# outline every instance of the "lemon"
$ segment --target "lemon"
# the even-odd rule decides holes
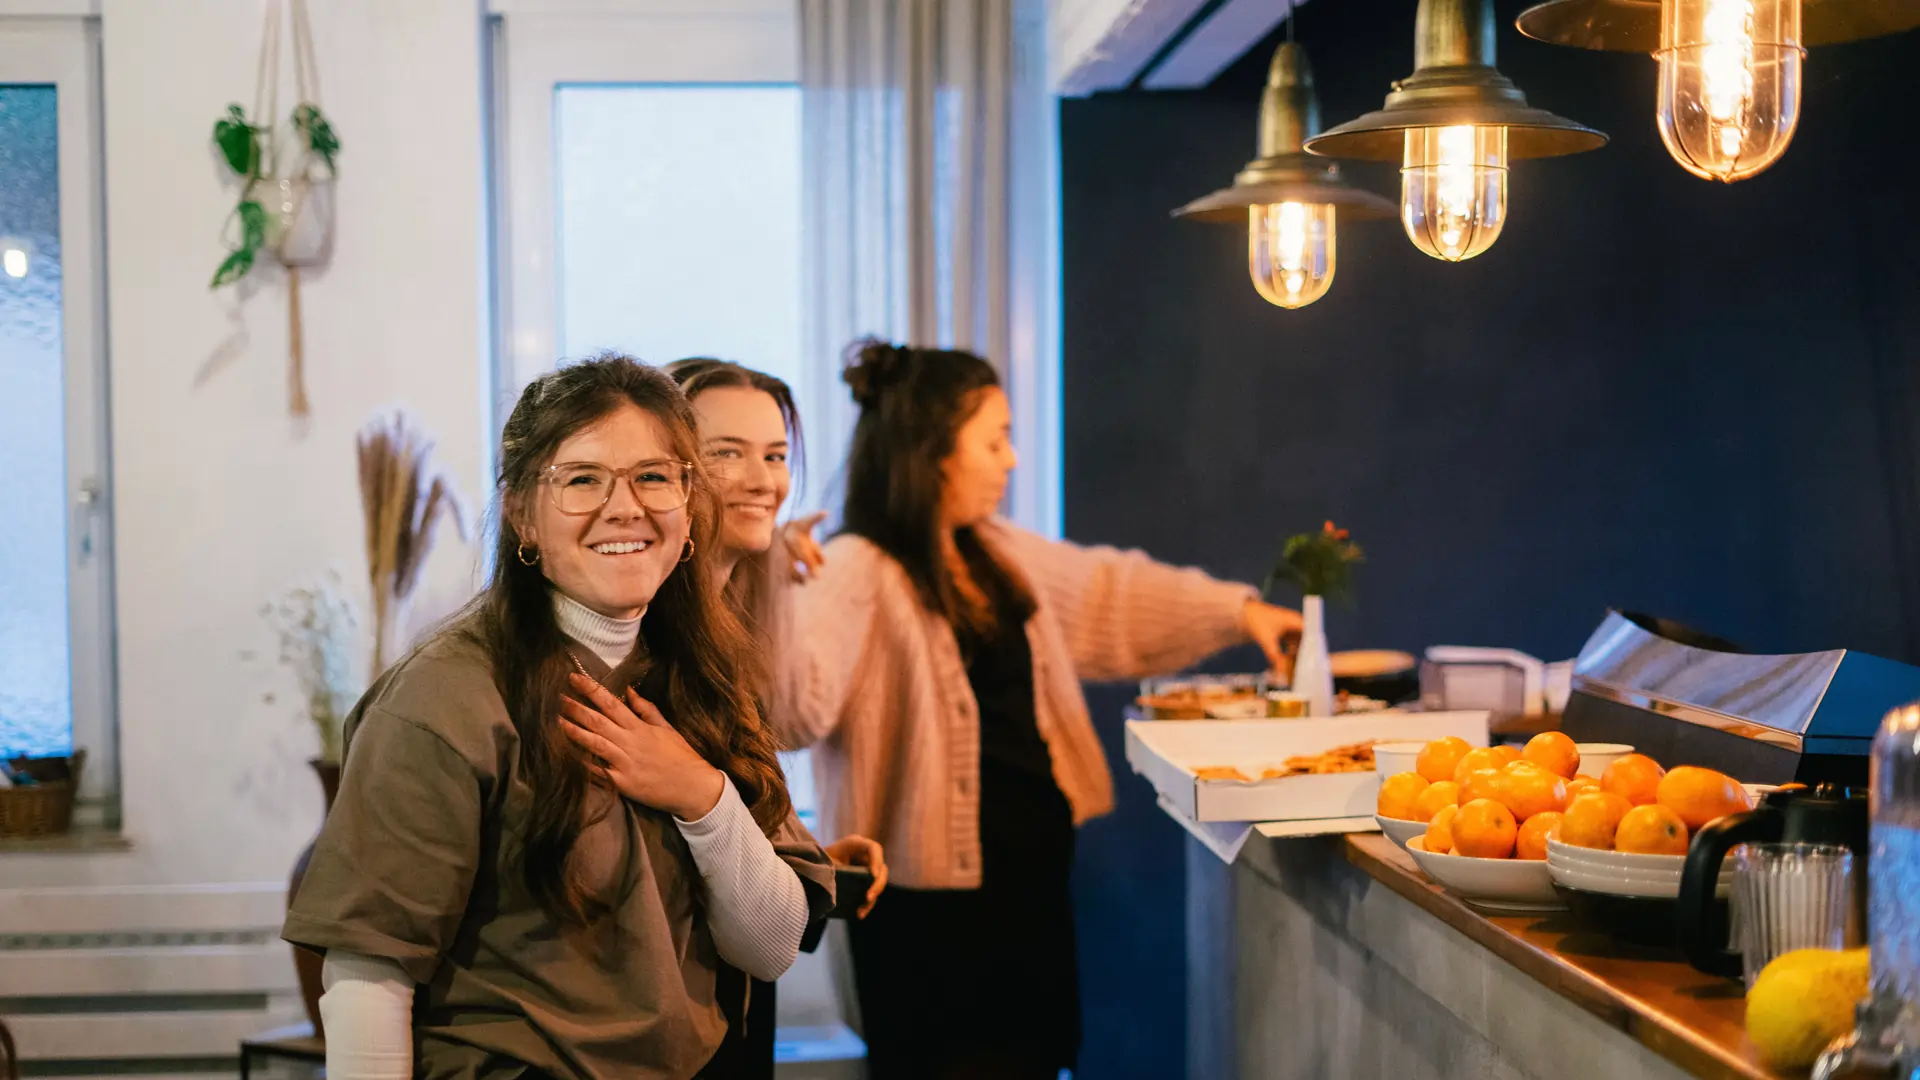
[[[1868,993],[1868,951],[1864,948],[1842,951],[1803,949],[1781,955],[1764,968],[1746,997],[1746,1028],[1750,1039],[1772,1066],[1779,1068],[1800,1068],[1811,1064],[1831,1041],[1853,1030],[1855,1007]]]

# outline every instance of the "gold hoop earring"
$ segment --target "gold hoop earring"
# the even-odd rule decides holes
[[[684,564],[691,561],[694,555],[695,547],[694,541],[690,536],[679,562]]]
[[[535,565],[540,561],[539,549],[534,545],[523,543],[516,548],[516,556],[523,565],[530,567]],[[533,552],[533,556],[529,559],[528,554],[530,548]]]

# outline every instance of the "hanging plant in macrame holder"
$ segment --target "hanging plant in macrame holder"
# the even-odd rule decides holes
[[[251,115],[236,102],[214,126],[213,139],[226,163],[242,181],[239,200],[222,231],[228,252],[210,282],[214,289],[246,278],[263,252],[285,267],[288,291],[290,412],[298,418],[310,413],[305,387],[300,295],[301,269],[323,264],[331,253],[334,219],[334,183],[340,143],[319,104],[318,74],[305,0],[287,0],[297,99],[284,125],[277,125],[283,3],[279,0],[268,0]]]

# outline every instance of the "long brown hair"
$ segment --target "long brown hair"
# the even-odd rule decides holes
[[[741,623],[711,588],[722,507],[700,460],[692,409],[670,376],[625,356],[606,354],[544,374],[526,387],[502,430],[494,519],[496,533],[491,581],[475,603],[474,633],[491,658],[495,680],[518,734],[523,770],[534,795],[523,855],[526,885],[545,909],[564,924],[585,924],[606,909],[606,898],[589,895],[569,871],[571,853],[585,825],[591,777],[586,757],[555,722],[571,665],[545,574],[517,558],[519,540],[510,522],[537,492],[540,472],[567,438],[630,403],[657,419],[679,458],[697,463],[688,509],[695,554],[666,578],[648,606],[635,652],[615,673],[641,672],[635,689],[657,706],[697,753],[731,778],[762,829],[771,834],[792,812],[771,736],[759,713],[752,689],[760,682],[758,653]]]
[[[893,345],[869,338],[849,347],[849,359],[842,375],[860,409],[849,452],[842,531],[863,537],[899,562],[926,606],[958,628],[985,630],[994,613],[982,610],[982,600],[960,587],[946,558],[937,522],[944,485],[943,464],[955,448],[958,431],[978,409],[983,391],[1000,386],[997,373],[987,361],[971,352]],[[979,545],[1001,578],[1000,588],[1023,608],[1010,613],[1022,619],[1032,611],[1033,597],[1021,575],[991,551]],[[956,536],[956,544],[963,552],[975,537]]]

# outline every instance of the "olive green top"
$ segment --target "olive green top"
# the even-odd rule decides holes
[[[701,907],[707,902],[697,868],[669,813],[641,806],[598,788],[573,856],[573,870],[596,894],[623,898],[588,930],[563,930],[527,890],[517,852],[533,799],[521,767],[517,733],[494,681],[488,656],[463,619],[381,677],[348,717],[342,783],[282,932],[289,942],[323,952],[330,947],[397,961],[415,981],[416,1077],[513,1077],[526,1067],[580,1080],[687,1080],[711,1058],[727,1028],[716,994],[717,954]],[[772,842],[806,887],[812,921],[823,920],[832,905],[833,871],[818,843],[791,816]],[[589,649],[577,648],[578,659],[595,678],[610,672]]]

